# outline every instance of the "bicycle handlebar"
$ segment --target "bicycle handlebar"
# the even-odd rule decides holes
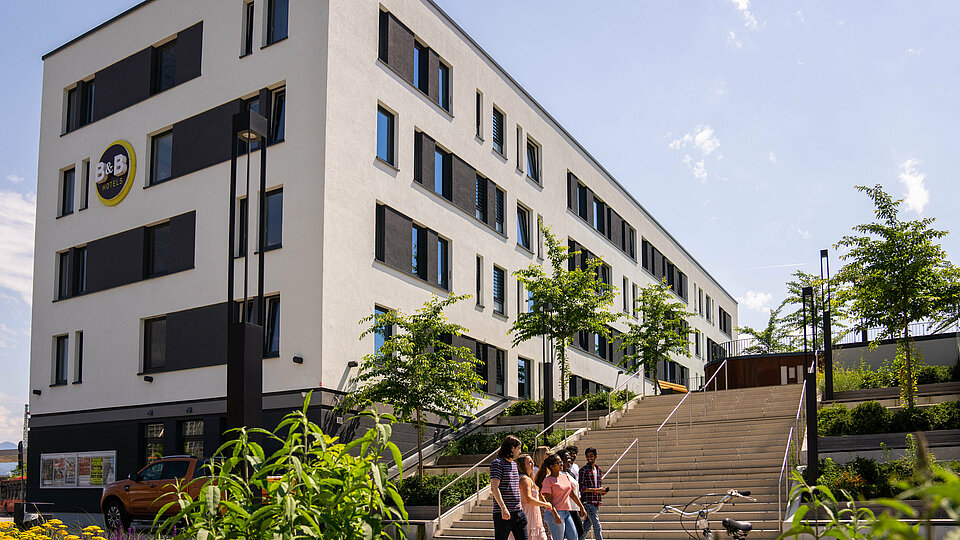
[[[653,519],[657,519],[661,515],[668,513],[673,513],[687,517],[698,516],[702,515],[705,516],[711,513],[719,511],[730,499],[737,498],[745,499],[757,503],[757,499],[749,496],[752,491],[748,490],[739,491],[737,490],[728,490],[713,508],[707,507],[697,511],[689,512],[680,509],[669,505],[664,505],[663,509],[658,513],[654,515]],[[721,495],[718,493],[702,495],[701,497],[707,497]],[[701,498],[697,496],[694,500]]]

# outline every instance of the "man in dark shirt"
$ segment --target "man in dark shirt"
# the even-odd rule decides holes
[[[588,531],[593,528],[596,540],[603,540],[602,530],[598,514],[602,495],[608,492],[609,488],[602,488],[602,472],[596,464],[597,452],[596,448],[587,448],[585,452],[586,465],[579,470],[579,478],[580,496],[587,514],[587,519],[584,525],[584,531],[580,538],[584,539]]]
[[[494,509],[493,517],[496,540],[506,540],[512,532],[515,540],[527,540],[526,529],[527,519],[521,508],[519,484],[519,474],[515,461],[519,456],[521,448],[521,442],[517,437],[510,435],[505,438],[502,444],[497,457],[490,465],[491,490],[498,507]]]

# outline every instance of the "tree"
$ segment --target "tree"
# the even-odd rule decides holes
[[[533,264],[514,273],[532,299],[532,310],[518,315],[511,328],[514,346],[533,338],[546,335],[553,340],[557,348],[561,371],[561,398],[566,399],[567,380],[569,373],[566,352],[578,332],[588,332],[604,335],[608,334],[607,325],[617,320],[620,316],[609,311],[616,293],[616,288],[598,278],[598,270],[603,264],[602,258],[594,257],[585,261],[585,268],[568,269],[568,261],[580,252],[572,252],[552,234],[550,229],[541,220],[538,225],[543,233],[547,249],[547,255],[553,270],[548,275],[541,264]]]
[[[360,320],[360,325],[371,324],[360,336],[375,334],[388,337],[378,351],[364,357],[354,381],[358,388],[348,396],[342,407],[364,406],[378,402],[392,406],[394,415],[402,422],[413,423],[417,429],[418,475],[422,475],[422,451],[425,414],[432,413],[449,423],[457,416],[470,416],[480,402],[473,393],[482,379],[475,373],[477,360],[468,347],[455,347],[444,340],[452,336],[460,336],[466,329],[457,324],[449,322],[443,312],[445,308],[467,297],[462,295],[443,299],[433,296],[415,313],[408,315],[398,310],[371,315]]]
[[[767,325],[762,331],[746,326],[737,327],[737,332],[751,337],[754,343],[742,352],[749,354],[765,354],[779,352],[792,351],[796,348],[788,327],[783,324],[783,320],[779,316],[783,304],[775,310],[771,310]]]
[[[624,355],[621,364],[626,368],[636,372],[642,364],[656,383],[657,377],[657,364],[661,361],[668,361],[673,354],[690,357],[689,337],[690,331],[685,317],[696,315],[696,313],[686,311],[682,303],[672,299],[670,289],[665,280],[640,288],[634,311],[638,315],[639,323],[630,322],[628,331],[621,336],[620,350],[631,351]]]
[[[957,269],[947,260],[945,251],[935,242],[948,232],[932,229],[934,217],[905,221],[899,217],[900,200],[894,200],[878,184],[874,187],[856,186],[857,191],[865,192],[874,202],[876,222],[854,226],[855,234],[844,236],[836,245],[850,250],[840,258],[847,261],[836,277],[847,286],[840,291],[842,299],[849,301],[853,312],[867,326],[879,326],[882,330],[876,341],[889,337],[897,338],[899,356],[903,357],[901,376],[902,396],[908,407],[915,406],[914,391],[915,377],[912,364],[910,323],[922,321],[937,321],[940,329],[954,323],[958,317],[956,309],[960,300],[960,281]]]
[[[828,287],[832,292],[830,305],[832,334],[837,337],[842,336],[845,332],[848,309],[840,299],[838,288],[838,278],[823,279],[816,275],[797,270],[792,274],[793,280],[786,282],[787,296],[779,306],[778,311],[788,307],[791,311],[782,317],[781,321],[787,332],[792,332],[798,335],[802,335],[804,328],[804,320],[802,290],[806,287],[811,287],[813,291],[813,306],[812,313],[807,314],[807,324],[816,329],[815,334],[814,350],[824,350],[824,338],[822,330],[822,322],[824,318],[824,295]]]

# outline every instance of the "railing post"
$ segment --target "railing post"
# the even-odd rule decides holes
[[[728,381],[728,375],[729,367],[728,360],[724,361],[725,386],[724,390],[729,390]]]
[[[635,445],[636,459],[636,479],[638,486],[639,484],[639,470],[640,466],[639,461],[639,446],[638,442],[639,438],[636,439],[637,444]]]
[[[618,507],[622,507],[620,497],[621,490],[620,487],[620,470],[621,469],[617,468],[617,491],[618,503]]]
[[[476,497],[476,501],[479,502],[479,469],[478,467],[475,471],[475,475],[476,491],[475,490]]]
[[[659,461],[659,431],[658,431],[656,436],[657,444],[657,451],[656,455],[657,463],[657,468],[658,472],[660,470]]]

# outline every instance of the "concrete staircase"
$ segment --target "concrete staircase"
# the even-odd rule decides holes
[[[682,395],[648,397],[610,428],[588,432],[577,443],[581,453],[577,463],[584,464],[583,453],[588,446],[598,448],[598,466],[605,472],[636,437],[640,439],[636,448],[630,450],[604,482],[612,491],[604,497],[601,515],[605,539],[655,539],[688,538],[676,515],[666,514],[653,520],[664,504],[682,507],[694,497],[711,493],[725,493],[728,489],[750,490],[758,502],[743,502],[725,506],[722,511],[710,516],[711,526],[718,538],[727,537],[719,522],[725,517],[753,522],[754,528],[749,538],[777,538],[777,495],[778,481],[789,429],[793,426],[801,391],[800,384],[692,394],[660,433],[659,467],[657,463],[657,429],[681,399]],[[492,538],[493,499],[488,496],[435,537],[450,540]],[[695,525],[694,520],[688,520],[688,528]]]

